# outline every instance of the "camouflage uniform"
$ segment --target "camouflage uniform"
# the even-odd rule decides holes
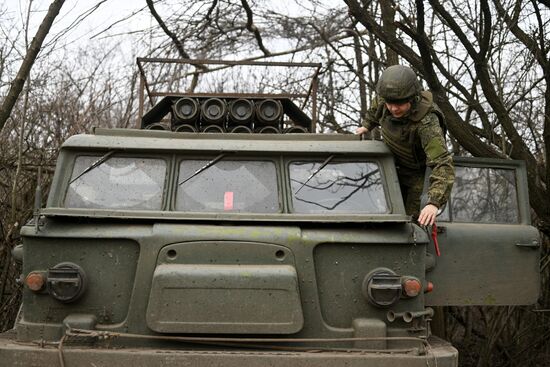
[[[411,109],[406,115],[400,118],[394,118],[386,107],[383,99],[379,99],[377,103],[368,112],[363,124],[369,131],[376,126],[381,126],[383,139],[394,155],[399,179],[407,214],[417,218],[420,210],[420,198],[423,188],[426,165],[432,169],[429,179],[428,199],[427,203],[440,207],[445,204],[449,196],[454,180],[454,168],[452,158],[446,147],[444,136],[438,119],[443,116],[434,103],[431,92],[421,91],[417,101],[413,101]]]

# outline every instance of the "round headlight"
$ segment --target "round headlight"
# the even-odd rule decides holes
[[[86,279],[85,274],[81,267],[73,263],[67,262],[58,264],[48,270],[47,283],[48,291],[51,296],[60,302],[67,303],[73,302],[80,298],[84,292],[86,287]]]
[[[372,271],[365,276],[362,287],[363,293],[369,302],[374,305],[380,307],[388,307],[395,303],[400,298],[402,290],[401,277],[391,270],[386,268],[379,268]]]

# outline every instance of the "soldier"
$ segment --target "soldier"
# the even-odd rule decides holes
[[[382,137],[394,155],[399,179],[407,214],[417,218],[420,225],[433,225],[438,211],[447,201],[454,181],[454,168],[451,156],[446,147],[444,134],[439,122],[445,118],[434,102],[431,92],[423,91],[415,73],[410,67],[395,65],[387,68],[382,74],[376,87],[378,100],[368,112],[362,126],[356,130],[356,134],[363,134],[381,125]],[[426,166],[432,169],[429,179],[428,200],[420,212],[420,197],[422,193]]]

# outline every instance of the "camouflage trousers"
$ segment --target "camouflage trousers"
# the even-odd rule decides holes
[[[413,171],[398,168],[398,176],[402,195],[405,206],[406,214],[411,216],[415,219],[417,218],[420,212],[421,197],[423,189],[425,176],[423,171]]]

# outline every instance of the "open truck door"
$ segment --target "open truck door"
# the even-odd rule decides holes
[[[537,229],[531,226],[526,170],[524,163],[520,161],[455,157],[456,177],[449,202],[438,218],[437,227],[437,237],[442,256],[436,256],[433,245],[429,247],[429,255],[435,259],[435,266],[426,274],[427,280],[432,282],[434,286],[432,293],[426,294],[426,306],[457,305],[521,305],[536,303],[540,290],[540,274],[539,269],[540,247],[540,238]]]

